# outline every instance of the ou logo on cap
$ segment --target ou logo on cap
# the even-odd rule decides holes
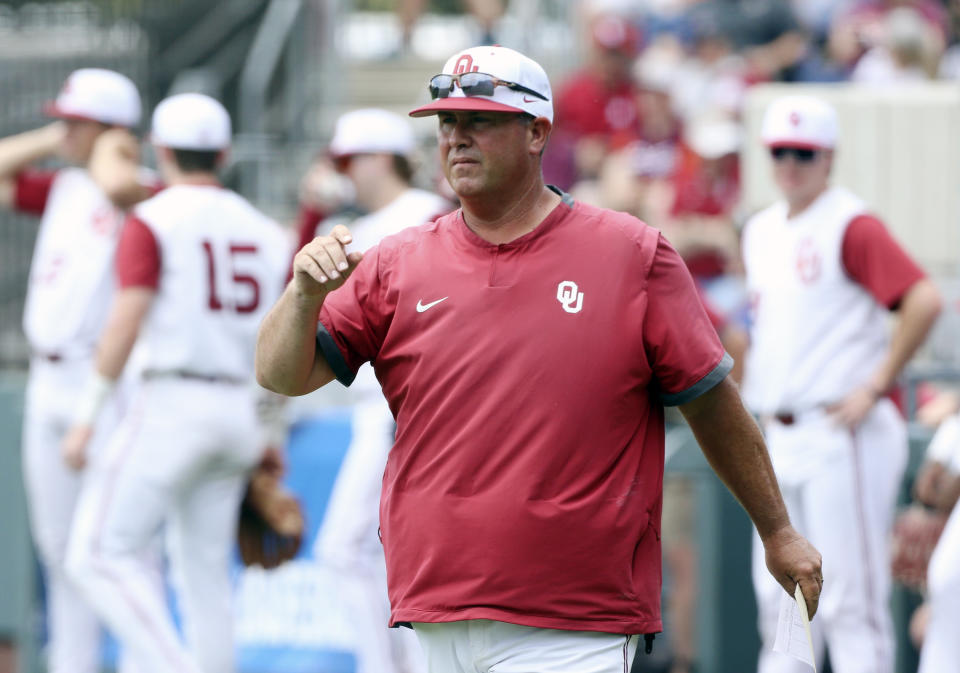
[[[479,66],[474,66],[472,56],[468,54],[463,54],[457,61],[454,68],[454,74],[462,74],[468,72],[475,72],[479,71]]]
[[[561,304],[564,310],[569,313],[577,313],[581,311],[583,299],[583,292],[579,292],[577,284],[571,281],[564,281],[558,284],[557,293],[557,299]]]

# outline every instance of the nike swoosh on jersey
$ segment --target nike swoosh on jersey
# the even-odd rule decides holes
[[[523,101],[527,103],[533,102],[537,102],[535,98],[530,98],[526,96],[523,96]]]
[[[420,313],[424,312],[448,298],[449,297],[444,297],[438,300],[425,304],[422,303],[422,300],[418,300],[418,303],[416,309]]]

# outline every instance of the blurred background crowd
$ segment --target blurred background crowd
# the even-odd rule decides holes
[[[73,68],[95,66],[123,71],[139,85],[147,109],[171,92],[202,91],[222,100],[232,114],[236,135],[224,181],[291,229],[291,237],[309,238],[320,223],[372,211],[368,196],[378,177],[328,150],[338,116],[357,107],[378,107],[401,113],[427,97],[426,82],[455,50],[474,44],[497,43],[527,52],[545,66],[554,85],[556,120],[544,160],[545,178],[580,200],[631,213],[663,231],[685,259],[728,350],[741,363],[746,341],[749,302],[743,287],[738,231],[752,209],[744,202],[744,154],[756,141],[746,126],[747,101],[754,86],[772,83],[847,83],[906,93],[919,83],[960,81],[960,0],[370,0],[49,0],[0,3],[0,137],[41,125],[41,108]],[[676,536],[665,531],[670,609],[684,617],[672,621],[671,648],[685,663],[700,659],[702,671],[749,670],[719,666],[755,657],[756,642],[723,643],[721,628],[694,614],[698,601],[720,600],[719,580],[701,572],[709,566],[724,574],[745,554],[698,559],[696,549],[713,537],[696,529],[692,498],[706,494],[698,485],[668,485],[668,498],[689,504],[666,512]],[[17,450],[18,401],[29,352],[19,327],[35,230],[21,215],[0,214],[0,329],[1,453]],[[915,375],[905,404],[919,442],[960,405],[953,388],[960,362],[940,355],[957,350],[944,348],[920,358],[925,375]],[[432,121],[414,120],[415,142],[404,148],[403,181],[454,200],[435,163]],[[16,551],[0,549],[0,566],[16,584]],[[43,631],[34,623],[14,626],[12,638]],[[902,673],[916,663],[904,634]],[[938,281],[953,282],[957,267],[936,269]],[[900,593],[900,615],[906,615],[917,598]],[[330,401],[324,397],[303,404],[313,410]],[[744,567],[737,587],[749,590]],[[712,645],[714,657],[704,660],[702,649]]]

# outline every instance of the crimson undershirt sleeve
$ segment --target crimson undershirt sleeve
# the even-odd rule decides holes
[[[861,215],[850,221],[845,231],[842,246],[842,264],[850,278],[861,285],[882,305],[892,310],[896,309],[909,289],[926,275],[902,248],[879,219],[871,215]]]
[[[161,265],[160,249],[154,234],[147,224],[132,214],[127,218],[121,232],[116,254],[115,267],[118,284],[120,288],[142,287],[158,289]]]
[[[648,304],[643,329],[644,347],[655,378],[658,383],[661,401],[668,406],[681,405],[698,397],[720,383],[732,368],[733,360],[725,351],[698,294],[694,281],[679,254],[660,236],[647,281]]]
[[[381,274],[381,251],[379,245],[365,252],[362,260],[342,286],[327,296],[320,311],[317,329],[317,345],[339,381],[348,387],[353,381],[357,371],[362,364],[375,358],[382,344],[393,309],[385,302]]]
[[[18,211],[31,214],[40,215],[44,212],[54,180],[56,176],[56,171],[25,170],[16,175],[14,186],[14,208]]]

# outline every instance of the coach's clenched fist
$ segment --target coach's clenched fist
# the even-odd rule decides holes
[[[347,253],[345,247],[352,242],[352,235],[344,225],[336,225],[329,235],[316,237],[296,254],[293,264],[293,281],[298,292],[308,297],[321,296],[341,286],[362,258],[362,253],[356,252]]]

